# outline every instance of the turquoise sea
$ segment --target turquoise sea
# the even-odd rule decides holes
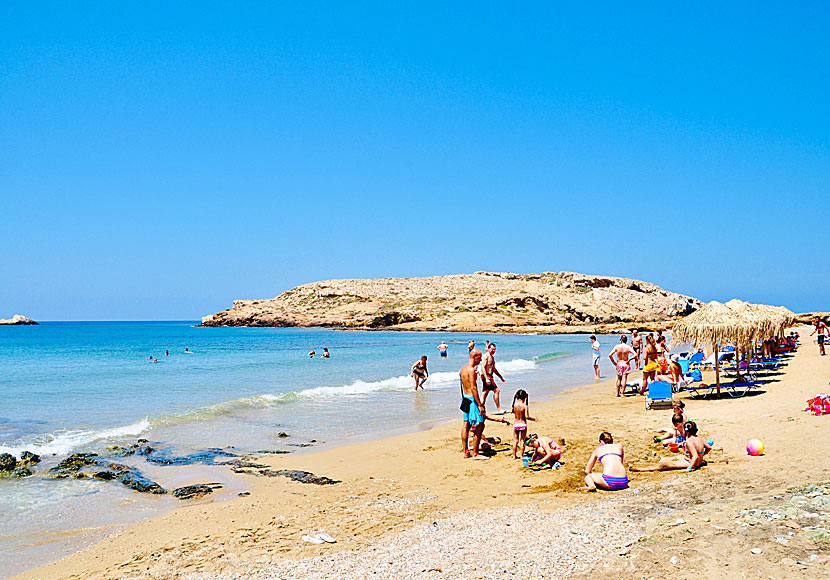
[[[497,343],[496,365],[508,381],[502,385],[502,407],[509,408],[516,388],[529,390],[531,403],[593,380],[590,346],[587,335],[514,335],[341,331],[321,329],[204,328],[186,322],[67,322],[0,328],[0,453],[20,454],[24,449],[39,454],[44,460],[33,477],[20,480],[0,479],[0,517],[6,524],[0,535],[0,575],[9,575],[77,550],[122,525],[182,505],[171,497],[136,493],[117,484],[87,480],[52,480],[45,476],[47,469],[72,452],[102,452],[108,445],[128,445],[140,438],[179,455],[217,446],[240,452],[275,450],[295,452],[391,435],[459,418],[458,370],[467,360],[467,340],[474,339],[479,346],[487,340]],[[426,353],[430,375],[425,391],[414,392],[410,366]],[[163,483],[185,478],[179,469],[154,467],[147,474]],[[448,358],[439,357],[436,347],[444,339],[450,344]],[[328,360],[320,356],[325,346],[332,354]],[[313,360],[306,355],[313,348],[318,354]]]

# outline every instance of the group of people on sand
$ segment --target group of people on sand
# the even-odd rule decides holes
[[[483,435],[486,420],[510,424],[503,416],[488,416],[485,408],[486,396],[479,395],[478,380],[481,373],[483,354],[473,346],[469,351],[469,361],[460,369],[462,426],[461,437],[463,457],[481,460],[490,458],[482,452],[482,446],[487,444]],[[673,450],[683,446],[684,454],[660,460],[656,465],[644,467],[632,467],[631,471],[658,471],[680,469],[695,470],[703,464],[703,458],[711,449],[711,441],[704,441],[698,434],[697,425],[692,421],[687,421],[684,412],[684,403],[678,400],[673,408],[672,429],[664,430],[655,435],[655,441],[668,445],[676,445]],[[514,395],[512,408],[513,420],[512,458],[524,457],[526,446],[534,449],[527,465],[557,467],[564,450],[551,438],[533,434],[527,435],[529,422],[538,420],[530,414],[528,393],[523,389],[518,389]],[[584,485],[579,491],[591,492],[601,489],[613,491],[627,488],[629,483],[624,462],[624,449],[621,443],[615,442],[610,432],[604,430],[599,436],[599,445],[590,456],[584,471]],[[598,462],[602,467],[602,473],[593,473]],[[487,382],[482,376],[482,384],[486,386]]]
[[[659,375],[663,375],[673,383],[679,382],[683,375],[682,368],[678,361],[680,357],[671,354],[666,337],[658,330],[656,334],[650,332],[645,338],[645,342],[638,331],[634,330],[632,334],[630,346],[626,334],[620,337],[619,342],[609,354],[609,358],[616,371],[616,396],[621,397],[624,393],[630,372],[640,370],[642,357],[642,382],[637,392],[643,396],[647,390],[649,383],[659,379]],[[599,364],[601,359],[600,345],[595,335],[590,335],[593,364],[596,380],[600,380]]]

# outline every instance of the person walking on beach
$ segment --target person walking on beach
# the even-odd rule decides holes
[[[600,354],[600,345],[595,335],[591,335],[590,338],[591,342],[593,365],[595,373],[595,378],[598,382],[600,379],[600,372],[599,368]]]
[[[482,354],[480,350],[474,348],[470,350],[468,362],[459,371],[462,395],[461,409],[463,417],[461,436],[462,447],[464,458],[469,458],[485,460],[489,457],[479,455],[482,434],[484,429],[485,412],[484,405],[479,396],[477,380],[477,370],[482,358]],[[471,453],[468,442],[471,429],[473,434],[473,448]]]
[[[620,343],[612,351],[609,355],[609,358],[616,368],[617,373],[616,390],[616,396],[621,397],[627,383],[628,376],[631,370],[629,360],[635,356],[635,352],[631,347],[627,345],[627,336],[620,336]]]
[[[643,338],[639,335],[638,330],[634,329],[632,335],[631,346],[635,353],[635,369],[636,371],[640,370],[640,361],[641,353],[643,345]]]
[[[611,491],[624,489],[628,487],[628,479],[623,462],[624,452],[622,444],[614,443],[613,438],[609,432],[604,431],[599,435],[600,446],[594,450],[585,468],[585,487],[579,487],[579,491],[588,492],[595,492],[598,488]],[[592,473],[597,460],[603,467],[603,474]]]
[[[448,346],[445,341],[442,340],[441,344],[436,348],[439,350],[439,356],[443,357],[447,357],[447,354]]]
[[[495,359],[496,345],[493,343],[489,343],[487,352],[483,358],[481,376],[483,392],[483,403],[486,404],[487,395],[491,390],[497,407],[497,415],[505,414],[500,405],[500,388],[495,384],[494,375],[499,377],[503,383],[506,381],[496,368]]]
[[[415,380],[415,390],[416,392],[420,386],[421,390],[429,374],[427,367],[427,356],[423,355],[411,368],[411,375]]]
[[[813,323],[815,327],[810,336],[817,334],[817,340],[819,351],[821,356],[825,356],[825,344],[828,332],[828,328],[826,324],[818,317],[813,317]]]
[[[643,375],[643,382],[639,394],[643,395],[648,387],[648,381],[650,380],[654,381],[656,377],[656,373],[659,368],[659,365],[657,361],[658,353],[654,338],[650,333],[646,338],[646,342],[644,358]]]

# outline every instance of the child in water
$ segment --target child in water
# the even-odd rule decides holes
[[[528,428],[527,424],[528,420],[535,421],[537,419],[529,415],[529,396],[525,390],[520,389],[515,392],[512,408],[514,416],[514,437],[512,449],[514,459],[524,456],[525,446],[525,440]],[[521,451],[517,457],[517,451],[520,444]]]

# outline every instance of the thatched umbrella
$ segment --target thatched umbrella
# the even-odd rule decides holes
[[[791,327],[795,321],[795,313],[784,307],[779,307],[762,304],[754,304],[741,301],[742,300],[734,299],[724,304],[736,311],[741,312],[750,317],[757,326],[755,340],[762,340],[773,339],[784,335],[787,329]]]
[[[738,345],[748,345],[758,334],[759,325],[747,313],[736,310],[716,301],[712,301],[675,324],[672,330],[674,339],[680,342],[690,342],[694,345],[707,344],[713,344],[717,391],[720,397],[719,356],[719,344],[726,342],[734,342]]]

